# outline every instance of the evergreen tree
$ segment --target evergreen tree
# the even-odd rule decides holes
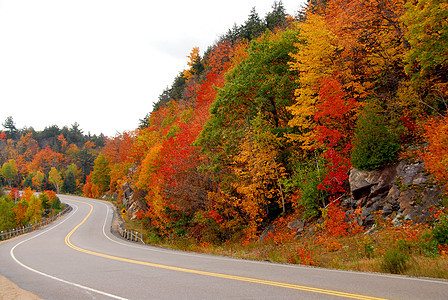
[[[286,19],[286,12],[284,7],[282,1],[276,2],[278,1],[275,1],[272,7],[272,11],[267,14],[265,18],[266,25],[268,29],[272,31],[279,27],[284,28]]]
[[[5,129],[5,133],[6,133],[8,139],[15,139],[18,137],[18,133],[19,133],[12,116],[8,116],[2,125]]]
[[[76,193],[77,186],[76,185],[76,180],[74,175],[72,172],[68,172],[63,181],[62,190],[62,191],[69,194],[73,194]]]
[[[241,30],[240,37],[249,41],[258,37],[265,32],[266,28],[267,28],[266,25],[260,18],[254,7],[252,9],[248,19],[242,27]]]
[[[375,170],[387,165],[396,161],[398,153],[401,148],[398,135],[388,125],[386,119],[377,106],[370,103],[360,115],[355,129],[355,133],[351,158],[352,165],[356,168],[363,170]]]

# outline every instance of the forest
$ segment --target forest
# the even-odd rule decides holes
[[[340,233],[349,234],[353,229],[342,215],[341,200],[351,196],[348,182],[350,169],[378,170],[404,159],[422,160],[435,182],[443,188],[442,203],[446,204],[448,175],[448,4],[444,1],[430,0],[310,0],[305,8],[294,16],[287,15],[281,2],[274,2],[271,12],[261,18],[253,8],[245,22],[230,29],[201,54],[200,48],[193,48],[187,58],[188,68],[180,72],[170,87],[161,93],[151,112],[141,119],[138,129],[111,137],[84,135],[75,123],[71,128],[51,126],[39,133],[30,128],[16,129],[12,118],[6,119],[0,136],[1,170],[3,184],[10,187],[78,194],[96,198],[106,195],[120,205],[127,185],[132,191],[137,208],[127,212],[146,230],[149,241],[187,239],[203,245],[221,245],[234,242],[244,245],[257,241],[263,229],[272,224],[299,217],[307,221],[323,218]],[[447,232],[446,205],[438,208],[438,216],[445,219]]]

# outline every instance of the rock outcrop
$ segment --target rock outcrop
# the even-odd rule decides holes
[[[147,210],[147,206],[144,200],[144,197],[140,197],[136,195],[135,191],[132,188],[130,183],[129,182],[125,182],[122,186],[122,195],[120,199],[121,203],[127,209],[127,213],[131,220],[136,218],[136,213],[141,210],[145,211]]]
[[[351,170],[349,178],[351,197],[343,201],[343,206],[348,209],[348,214],[357,208],[362,208],[362,225],[367,226],[374,224],[374,213],[379,211],[384,219],[394,215],[394,224],[399,225],[401,220],[411,220],[418,223],[422,223],[426,221],[431,214],[430,208],[440,203],[441,189],[435,184],[431,175],[427,173],[423,162],[409,163],[403,161],[399,163],[388,167],[380,171],[365,171],[354,169]]]

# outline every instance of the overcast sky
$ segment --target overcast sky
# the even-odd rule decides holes
[[[152,110],[153,104],[164,89],[170,86],[176,75],[186,67],[187,57],[193,47],[199,46],[202,52],[235,24],[240,25],[247,19],[253,6],[262,18],[270,11],[274,0],[230,0],[222,1],[200,0],[154,0],[0,0],[0,125],[8,116],[12,116],[18,128],[32,127],[36,130],[43,130],[46,126],[57,125],[61,128],[78,122],[84,133],[114,135],[118,132],[136,129],[139,120]],[[304,6],[305,0],[282,0],[288,14],[294,15]]]

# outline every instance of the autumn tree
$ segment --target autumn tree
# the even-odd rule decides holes
[[[98,186],[100,193],[103,193],[109,190],[110,180],[110,171],[109,162],[105,155],[101,154],[99,154],[97,158],[95,160],[93,169],[92,174],[92,183]]]
[[[425,107],[430,109],[430,113],[437,112],[443,112],[447,110],[446,98],[448,95],[448,86],[447,82],[448,72],[448,23],[447,19],[448,11],[448,6],[445,1],[435,0],[428,1],[416,0],[416,1],[406,1],[406,12],[401,19],[407,26],[406,36],[409,46],[404,54],[405,70],[407,75],[411,75],[412,87],[417,95],[413,97],[424,103]]]
[[[45,174],[49,173],[52,167],[59,168],[63,165],[63,154],[53,151],[50,147],[46,147],[46,148],[41,150],[35,155],[33,159],[28,165],[28,171],[35,171],[39,170]]]
[[[204,69],[199,52],[199,47],[194,47],[191,52],[189,56],[186,56],[190,59],[187,63],[187,64],[190,68],[186,70],[184,70],[183,74],[187,82],[195,75],[197,75],[201,73]]]
[[[12,184],[16,179],[17,173],[17,169],[15,161],[15,160],[10,159],[9,162],[4,163],[1,169],[1,174],[3,178],[7,181],[9,187],[12,188]]]
[[[258,229],[267,216],[269,218],[275,217],[281,212],[286,213],[286,197],[283,191],[281,180],[287,175],[286,170],[279,158],[281,139],[267,129],[270,126],[261,118],[261,114],[253,120],[250,129],[252,131],[247,133],[239,147],[240,151],[234,158],[234,163],[232,169],[237,178],[232,184],[239,196],[235,196],[234,205],[244,212],[243,217],[248,224],[246,232],[249,238],[254,238]]]
[[[39,222],[42,218],[42,209],[43,209],[41,200],[35,195],[32,195],[29,199],[25,200],[27,201],[27,209],[25,213],[25,219],[29,222],[35,223]]]
[[[45,178],[45,174],[38,170],[34,173],[34,174],[32,178],[32,184],[40,191],[42,190],[42,186]]]
[[[321,86],[322,79],[333,76],[342,68],[337,62],[337,57],[341,49],[336,36],[331,30],[324,17],[317,14],[309,13],[305,22],[299,24],[298,29],[300,32],[299,41],[294,44],[297,50],[291,54],[292,61],[290,65],[291,70],[299,71],[297,80],[299,85],[295,92],[295,102],[288,108],[293,117],[289,122],[289,126],[297,129],[297,131],[288,135],[291,141],[298,144],[304,155],[312,149],[315,134],[314,129],[316,125],[314,118],[316,111],[316,106],[319,102],[319,90]]]
[[[324,159],[325,167],[324,178],[318,188],[328,191],[331,196],[338,196],[346,191],[349,169],[351,168],[350,159],[350,151],[352,147],[351,139],[353,135],[358,104],[356,100],[347,96],[340,81],[334,77],[329,77],[321,81],[322,85],[319,92],[320,103],[316,107],[316,111],[314,115],[314,119],[317,125],[314,130],[315,138],[314,146],[321,152],[320,156]]]
[[[14,214],[13,210],[14,206],[14,201],[8,197],[4,196],[3,196],[1,197],[0,198],[0,231],[4,231],[16,227],[16,223],[14,218]]]
[[[427,168],[437,179],[441,183],[446,185],[448,182],[448,116],[445,115],[444,117],[432,118],[429,121],[424,127],[425,131],[425,137],[429,144],[427,149],[423,156]]]
[[[63,184],[62,177],[58,170],[54,167],[52,167],[48,175],[50,183],[55,187],[56,191],[56,193],[59,193],[60,189],[61,188]]]
[[[274,189],[273,197],[268,202],[278,207],[282,205],[280,187],[278,183],[279,178],[267,180],[261,178],[279,177],[270,170],[269,166],[274,166],[281,171],[287,163],[284,159],[288,150],[285,134],[288,129],[288,122],[291,116],[286,108],[291,102],[295,86],[294,78],[295,72],[288,69],[289,53],[296,51],[293,45],[297,37],[297,31],[292,28],[275,34],[269,33],[253,41],[247,49],[241,54],[235,53],[237,60],[227,74],[224,87],[219,90],[216,99],[211,108],[211,115],[198,140],[198,144],[202,147],[203,152],[209,156],[210,162],[204,166],[217,181],[217,189],[212,192],[212,198],[215,202],[219,213],[227,215],[229,219],[239,220],[243,224],[249,224],[250,230],[246,232],[251,238],[261,222],[255,217],[244,219],[247,213],[238,208],[233,212],[229,210],[232,206],[231,202],[240,203],[236,207],[250,207],[249,203],[256,198],[254,193],[249,193],[249,189],[245,189],[245,183],[249,183],[251,176],[261,180],[253,185],[253,191],[259,189],[257,193],[269,192]],[[250,155],[243,155],[242,149],[249,149],[255,133],[251,128],[255,119],[265,125],[265,136],[275,137],[277,142],[273,144],[274,148],[268,148],[271,153],[258,156],[254,161]],[[267,200],[260,206],[256,205],[250,213],[265,218]],[[267,166],[263,168],[254,168],[258,164]],[[271,207],[270,212],[281,212]],[[266,161],[262,161],[270,155],[274,156]],[[242,175],[249,170],[247,177]],[[238,167],[234,164],[238,158]],[[260,207],[262,211],[256,212]],[[262,173],[255,175],[262,170]]]

